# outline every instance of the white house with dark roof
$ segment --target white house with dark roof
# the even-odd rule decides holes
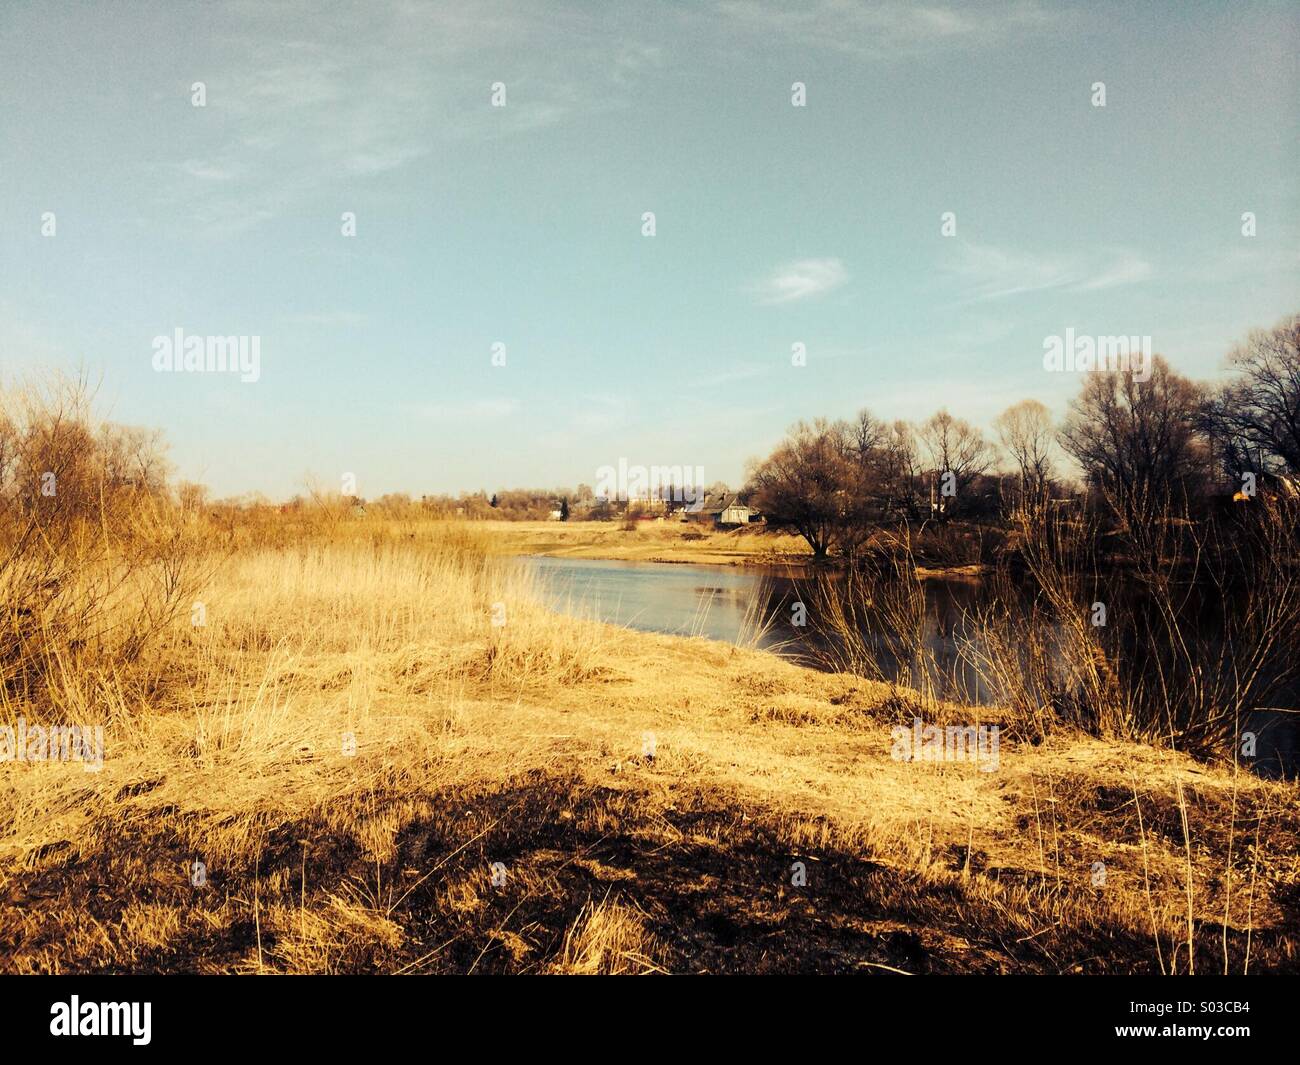
[[[755,515],[752,509],[740,502],[733,493],[706,498],[700,510],[687,509],[685,513],[686,520],[723,526],[739,526],[749,524]]]

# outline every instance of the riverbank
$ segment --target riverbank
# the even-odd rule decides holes
[[[913,694],[725,645],[639,633],[549,613],[526,575],[476,535],[453,529],[441,542],[378,537],[240,550],[205,590],[206,625],[180,624],[137,672],[104,668],[68,671],[49,706],[6,706],[7,715],[107,722],[107,751],[100,773],[65,762],[0,762],[0,800],[13,814],[0,833],[0,965],[6,972],[1132,972],[1297,971],[1300,790],[1163,751],[1062,733],[1035,747],[1001,735],[993,769],[988,760],[904,761],[893,728],[998,725],[997,712],[921,704]]]
[[[796,535],[770,531],[758,526],[721,530],[694,523],[649,520],[636,522],[634,529],[615,522],[475,522],[473,527],[487,535],[491,550],[510,555],[536,555],[596,560],[733,565],[800,565],[812,562],[812,555],[805,541]]]
[[[486,535],[492,551],[508,555],[526,555],[593,560],[766,567],[807,566],[813,562],[812,552],[802,537],[783,531],[774,531],[758,525],[721,530],[688,522],[639,520],[632,529],[616,522],[474,522],[472,527]],[[917,570],[920,577],[978,578],[987,568],[980,565],[920,565]]]

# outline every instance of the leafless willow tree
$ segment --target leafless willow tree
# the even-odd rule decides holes
[[[768,458],[750,466],[749,495],[773,524],[791,527],[806,540],[818,559],[826,558],[832,550],[852,546],[860,498],[855,491],[860,475],[852,430],[847,423],[819,419],[811,423],[798,422]]]
[[[1204,395],[1199,386],[1173,371],[1164,359],[1156,355],[1149,381],[1141,382],[1122,370],[1088,376],[1060,433],[1060,445],[1079,462],[1089,483],[1101,493],[1119,522],[1129,525],[1145,525],[1167,511],[1172,501],[1180,503],[1195,492],[1205,471],[1207,450],[1196,429]]]

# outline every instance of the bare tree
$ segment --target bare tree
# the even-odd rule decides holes
[[[1244,470],[1300,473],[1300,314],[1289,316],[1271,330],[1256,330],[1229,355],[1228,364],[1238,374],[1236,381],[1222,388],[1206,406],[1206,427],[1221,445],[1226,465],[1238,474]]]
[[[1131,374],[1119,371],[1088,376],[1060,433],[1061,446],[1079,462],[1088,481],[1105,496],[1117,518],[1128,524],[1145,524],[1194,492],[1194,482],[1203,474],[1206,451],[1196,429],[1203,396],[1200,387],[1173,371],[1164,359],[1156,355],[1149,381],[1139,383]]]
[[[881,453],[880,483],[882,490],[882,516],[888,518],[894,515],[905,518],[917,518],[917,488],[921,476],[915,432],[906,421],[897,420],[889,426]]]
[[[956,506],[944,506],[940,512],[946,517],[951,517],[955,509],[960,506],[975,479],[987,472],[994,459],[994,450],[977,429],[969,423],[953,416],[945,409],[941,409],[919,428],[918,435],[926,451],[933,472],[939,479],[951,474],[950,484],[955,493]]]
[[[1052,472],[1050,453],[1055,434],[1050,413],[1045,404],[1028,398],[1008,408],[992,423],[1000,441],[1016,463],[1020,476],[1022,494],[1027,498],[1037,498],[1043,495]]]
[[[749,473],[749,494],[771,524],[791,527],[808,542],[816,559],[825,559],[833,548],[851,555],[864,529],[860,473],[853,434],[848,423],[819,419],[812,423],[798,422],[768,458],[751,466]]]
[[[856,492],[860,519],[865,531],[865,526],[888,516],[891,495],[889,449],[891,430],[887,424],[874,417],[869,410],[863,409],[846,428],[850,449],[857,467]]]
[[[858,413],[856,420],[850,425],[850,432],[853,449],[860,463],[865,466],[875,461],[881,448],[885,445],[889,432],[887,425],[876,418],[866,408]]]
[[[131,488],[157,494],[164,489],[171,470],[165,457],[166,447],[161,431],[109,423],[104,423],[99,429],[97,441],[106,485],[112,488]]]
[[[206,485],[188,481],[180,481],[176,487],[176,498],[181,508],[188,512],[196,512],[204,509],[210,505],[210,490]]]

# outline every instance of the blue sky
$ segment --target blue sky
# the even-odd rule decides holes
[[[1080,378],[1043,371],[1043,337],[1064,332],[1146,335],[1183,372],[1210,379],[1234,340],[1299,308],[1300,20],[1295,3],[933,4],[733,1],[677,4],[259,3],[2,5],[0,17],[0,380],[50,368],[88,368],[113,419],[164,428],[179,475],[208,482],[220,496],[256,490],[277,498],[354,472],[362,495],[592,483],[602,464],[703,465],[708,479],[740,484],[745,458],[766,453],[793,420],[871,408],[879,417],[922,419],[941,406],[984,426],[1012,401],[1032,395],[1062,413]],[[261,380],[153,371],[152,339],[175,331],[261,337]],[[807,84],[807,107],[791,107],[792,82]],[[944,211],[957,214],[956,236],[940,235]],[[1241,235],[1242,212],[1256,213],[1257,235]],[[342,213],[356,213],[357,236],[341,235]],[[492,83],[506,85],[506,107],[491,107]],[[793,343],[806,344],[807,366],[791,366]],[[506,344],[506,366],[491,365],[492,343]],[[191,106],[195,81],[206,84],[206,107]],[[55,212],[56,235],[42,236],[42,213]],[[1106,107],[1090,103],[1096,81],[1106,84]],[[655,212],[656,235],[641,235],[645,211]]]

